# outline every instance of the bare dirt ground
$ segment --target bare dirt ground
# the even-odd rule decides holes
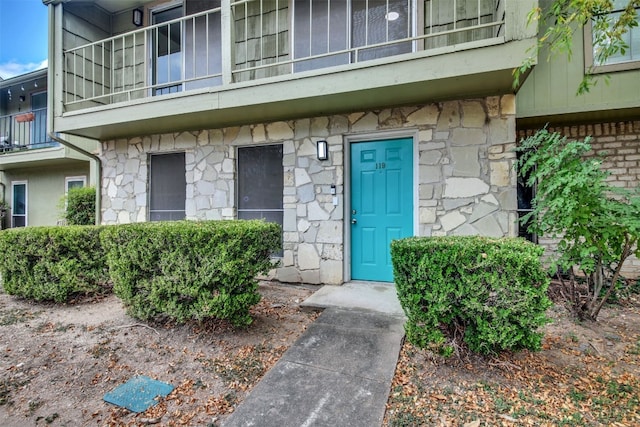
[[[112,295],[103,299],[71,305],[38,304],[18,299],[0,292],[0,426],[85,426],[190,425],[217,426],[228,415],[254,385],[315,318],[317,314],[300,310],[299,303],[314,292],[310,288],[288,286],[263,282],[260,287],[262,301],[251,310],[255,322],[245,330],[234,329],[227,322],[213,321],[182,325],[141,323],[127,315],[119,299]],[[102,401],[104,394],[136,375],[145,375],[174,385],[176,389],[162,402],[139,415]]]
[[[265,373],[316,317],[315,313],[301,311],[298,304],[313,292],[313,288],[262,282],[260,289],[264,299],[252,310],[255,321],[247,330],[235,330],[225,322],[194,323],[183,325],[142,323],[126,315],[120,301],[114,296],[73,305],[35,304],[0,293],[0,425],[5,426],[181,426],[219,426]],[[597,324],[572,320],[565,309],[557,305],[548,310],[553,322],[545,327],[545,337],[542,352],[508,353],[493,357],[466,356],[444,359],[404,343],[387,406],[385,426],[640,426],[640,297],[634,296],[619,305],[604,307]],[[144,413],[136,414],[104,402],[103,395],[139,373],[170,383],[177,387],[168,397]]]
[[[568,316],[567,310],[558,304],[550,308],[547,315],[553,320],[544,329],[543,349],[539,352],[506,353],[495,357],[469,356],[445,359],[405,343],[401,353],[387,407],[385,426],[461,426],[468,427],[493,426],[640,426],[640,296],[627,298],[621,305],[605,306],[596,322],[578,322]]]

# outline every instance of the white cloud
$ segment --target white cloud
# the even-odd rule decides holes
[[[10,61],[6,63],[0,64],[0,77],[6,79],[27,73],[37,70],[45,68],[48,66],[48,60],[46,59],[38,63],[19,63],[15,61]]]

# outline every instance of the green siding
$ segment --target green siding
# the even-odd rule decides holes
[[[572,48],[573,54],[571,61],[564,56],[553,56],[550,61],[546,60],[548,54],[545,50],[540,52],[538,65],[534,69],[523,84],[517,96],[517,118],[539,117],[617,109],[640,108],[640,70],[623,71],[611,73],[609,84],[602,78],[598,78],[598,82],[589,93],[582,95],[576,94],[580,82],[584,75],[584,55],[583,30],[578,30],[575,34]]]
[[[61,167],[33,168],[26,168],[19,170],[4,172],[3,182],[6,186],[5,200],[11,204],[11,181],[27,181],[27,216],[28,226],[56,225],[61,215],[58,205],[65,191],[65,178],[73,176],[86,176],[88,184],[90,179],[89,163],[85,162],[84,164],[72,165]]]

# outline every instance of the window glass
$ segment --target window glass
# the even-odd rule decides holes
[[[12,203],[11,207],[12,211],[12,227],[26,227],[27,201],[27,183],[14,183],[12,186]]]
[[[86,184],[86,177],[69,177],[65,179],[66,183],[66,192],[74,188],[81,188],[85,186]]]
[[[263,219],[283,225],[283,168],[282,163],[283,153],[281,145],[268,145],[270,146],[242,147],[238,149],[238,219]]]
[[[303,58],[315,55],[321,55],[349,48],[348,33],[348,2],[344,0],[319,1],[295,0],[294,5],[294,58]],[[349,53],[342,53],[295,63],[295,72],[303,71],[349,63]]]
[[[152,33],[153,41],[153,83],[155,87],[155,95],[170,93],[181,91],[181,85],[178,83],[172,83],[182,80],[182,42],[181,37],[182,25],[179,21],[158,26]],[[182,17],[182,5],[168,9],[152,12],[152,22],[154,25],[174,20]]]
[[[528,222],[523,223],[522,218],[528,214],[533,210],[533,201],[536,194],[536,187],[527,185],[528,177],[522,177],[518,174],[517,183],[517,201],[518,227],[518,234],[519,236],[535,243],[537,243],[537,236],[528,230],[533,220],[531,217]]]
[[[154,154],[150,156],[149,218],[151,221],[172,220],[181,220],[185,218],[186,184],[186,178],[185,157],[184,153],[172,153],[168,154]]]
[[[594,65],[599,66],[616,64],[634,61],[640,61],[640,28],[636,26],[630,29],[621,37],[627,46],[624,53],[620,52],[611,56],[605,61],[598,60],[601,48],[596,45],[597,35],[594,30],[592,42]],[[628,3],[628,0],[613,0],[613,12],[608,14],[606,18],[611,25],[618,20]],[[640,8],[636,9],[640,12]]]
[[[221,12],[212,12],[186,21],[184,30],[185,70],[185,79],[197,79],[185,83],[185,89],[192,89],[220,85],[222,81],[221,77],[201,78],[204,76],[221,73],[222,69],[221,42]],[[190,0],[185,3],[186,16],[220,7],[220,0]]]
[[[370,0],[366,2],[352,2],[352,47],[360,47],[402,39],[410,36],[411,21],[408,0]],[[361,50],[358,54],[357,61],[379,58],[411,52],[412,46],[410,42],[406,42],[374,48]]]
[[[369,0],[365,1],[353,0],[295,0],[293,4],[294,8],[294,57],[297,59],[355,48],[407,38],[411,36],[411,27],[410,0]],[[356,53],[339,53],[295,63],[295,71],[302,71],[390,56],[412,51],[412,42],[404,42],[375,48],[361,49]]]
[[[34,119],[31,124],[31,144],[38,144],[47,142],[48,138],[46,130],[47,100],[47,92],[39,92],[31,95],[31,107],[34,114]]]

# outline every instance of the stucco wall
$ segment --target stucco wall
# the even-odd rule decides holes
[[[606,152],[602,166],[608,170],[610,174],[607,180],[613,186],[630,189],[637,188],[640,183],[640,121],[628,121],[624,122],[584,124],[580,125],[549,127],[549,131],[557,132],[571,139],[583,139],[587,136],[591,136],[592,155],[596,153]],[[640,260],[632,256],[627,262],[622,271],[623,275],[632,278],[640,277]],[[557,241],[544,236],[539,239],[539,243],[547,248],[547,254],[551,255],[555,249]],[[534,134],[536,130],[519,129],[518,133],[519,139]]]
[[[284,190],[283,259],[276,277],[282,281],[338,284],[344,281],[345,250],[344,209],[349,183],[345,181],[345,161],[349,138],[365,135],[368,140],[393,137],[395,131],[415,135],[418,196],[414,209],[417,226],[416,235],[479,234],[493,236],[516,235],[516,199],[513,169],[515,137],[515,101],[512,95],[328,116],[227,128],[107,141],[102,144],[103,174],[103,222],[109,224],[145,221],[148,217],[148,153],[185,151],[186,155],[186,216],[190,219],[235,219],[236,193],[236,146],[283,143]],[[321,163],[316,158],[316,140],[328,140],[330,159]],[[332,183],[337,187],[338,205],[334,206],[330,190]]]

